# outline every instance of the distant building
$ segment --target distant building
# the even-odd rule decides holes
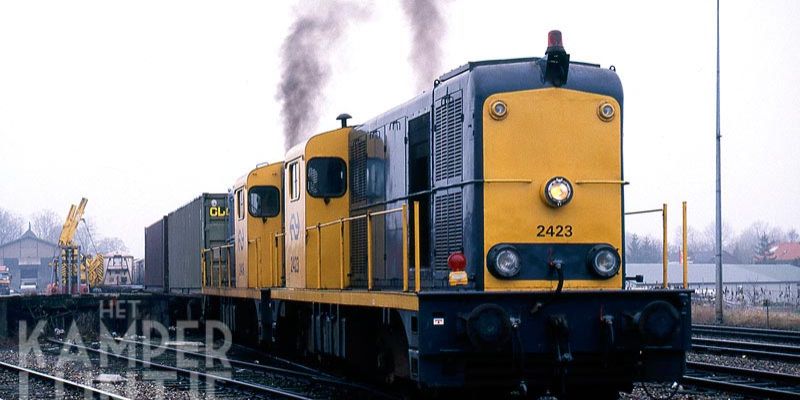
[[[771,302],[796,306],[800,306],[800,267],[786,264],[772,264],[768,265],[748,264],[723,264],[723,289],[725,293],[725,300],[743,304],[759,304],[759,300],[769,299]],[[688,287],[695,290],[695,294],[713,294],[716,288],[716,264],[688,264]],[[663,284],[663,266],[659,264],[630,264],[625,265],[625,275],[631,277],[642,274],[643,282],[632,285],[640,288],[659,287]],[[682,285],[683,277],[682,264],[671,262],[668,266],[668,282],[671,287],[678,287]]]
[[[778,263],[789,263],[800,266],[800,243],[786,242],[788,243],[779,243],[774,247],[770,249],[772,253],[775,257],[774,261]]]
[[[689,254],[690,262],[699,264],[714,263],[716,262],[716,251],[697,251],[695,252],[690,252]],[[742,262],[734,255],[724,250],[723,249],[722,256],[722,260],[724,264],[738,264]]]
[[[7,266],[12,276],[11,289],[19,293],[21,281],[36,282],[38,291],[42,292],[52,280],[52,269],[49,265],[59,251],[58,245],[38,238],[32,231],[29,224],[28,230],[19,238],[10,242],[0,245],[0,264]]]

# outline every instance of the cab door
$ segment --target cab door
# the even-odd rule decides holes
[[[284,171],[285,203],[285,221],[286,231],[284,236],[286,260],[286,287],[293,288],[306,288],[306,264],[305,245],[306,241],[305,208],[305,191],[304,187],[305,163],[302,153],[286,162]]]
[[[247,287],[247,276],[248,254],[247,246],[248,240],[247,219],[246,210],[247,206],[245,178],[243,177],[236,181],[233,191],[234,208],[232,217],[234,221],[235,236],[234,247],[234,258],[235,262],[234,271],[235,282],[234,286],[242,288]]]

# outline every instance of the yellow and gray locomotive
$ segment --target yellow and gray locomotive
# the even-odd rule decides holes
[[[346,114],[341,116],[342,128],[313,136],[290,150],[283,162],[260,166],[238,182],[232,193],[230,218],[234,227],[235,270],[225,272],[221,262],[203,267],[203,291],[211,298],[249,299],[253,313],[239,309],[238,324],[258,324],[261,339],[274,347],[346,360],[390,379],[407,379],[426,389],[523,385],[533,392],[611,398],[641,380],[677,380],[684,371],[684,356],[689,347],[690,295],[682,290],[624,291],[624,256],[622,138],[623,92],[615,70],[569,60],[558,31],[553,31],[544,58],[471,62],[440,77],[429,92],[362,124],[348,127]]]

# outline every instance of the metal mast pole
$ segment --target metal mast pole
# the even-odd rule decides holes
[[[722,267],[722,227],[721,204],[721,158],[720,141],[721,137],[720,130],[720,49],[719,45],[720,41],[719,20],[719,0],[717,0],[716,7],[717,48],[716,55],[716,244],[715,242],[716,253],[716,319],[718,323],[722,323],[723,319],[722,278],[723,280]]]

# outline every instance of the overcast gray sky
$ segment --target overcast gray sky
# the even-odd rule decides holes
[[[0,1],[0,206],[26,216],[44,208],[65,215],[70,203],[88,197],[87,216],[95,220],[102,235],[122,237],[136,256],[143,256],[143,227],[203,192],[223,192],[257,163],[282,159],[283,146],[277,89],[280,78],[280,47],[297,8],[316,7],[314,2],[100,1]],[[671,206],[670,226],[678,226],[680,201],[689,201],[690,225],[702,228],[714,219],[715,1],[480,1],[452,0],[443,5],[448,27],[442,41],[443,72],[471,60],[544,55],[547,31],[560,28],[571,59],[615,66],[625,89],[624,133],[627,210],[659,207],[665,201]],[[722,57],[723,215],[737,231],[758,219],[777,226],[800,228],[800,87],[797,69],[800,64],[800,2],[790,0],[722,1]],[[354,24],[331,49],[332,79],[319,100],[324,103],[317,126],[320,131],[336,127],[335,115],[345,111],[361,122],[414,96],[415,76],[408,59],[412,34],[398,1],[373,1],[371,17]],[[657,234],[660,230],[659,216],[629,217],[627,230]]]

